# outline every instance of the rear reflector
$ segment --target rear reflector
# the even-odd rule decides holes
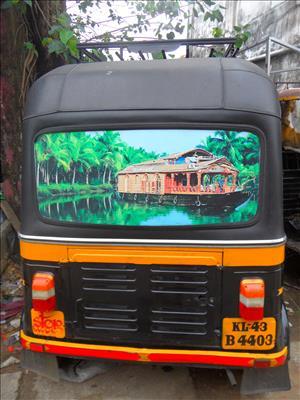
[[[259,320],[263,319],[264,315],[264,308],[265,288],[264,281],[259,278],[248,278],[242,280],[240,284],[240,301],[239,305],[240,313],[240,317],[246,320]]]
[[[272,361],[274,360],[255,360],[254,363],[254,367],[257,368],[268,368],[272,366]]]
[[[32,351],[37,352],[44,352],[44,346],[40,344],[30,343],[29,349]]]
[[[32,282],[32,306],[36,311],[45,312],[51,311],[55,310],[56,305],[55,288],[54,275],[51,273],[37,272],[39,273],[34,274]]]

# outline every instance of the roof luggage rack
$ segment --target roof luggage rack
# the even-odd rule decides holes
[[[205,38],[201,39],[186,39],[164,40],[134,41],[99,42],[81,43],[77,45],[80,55],[79,62],[102,61],[113,61],[113,57],[106,57],[102,52],[114,49],[116,50],[114,54],[122,61],[126,60],[124,50],[129,53],[139,54],[140,60],[147,60],[146,54],[151,54],[153,59],[153,54],[160,55],[158,58],[167,59],[167,52],[173,52],[181,47],[185,47],[185,58],[190,58],[191,54],[191,47],[209,47],[210,49],[209,57],[213,57],[216,50],[215,49],[216,46],[225,46],[224,57],[235,57],[239,50],[235,45],[235,38]],[[134,58],[129,57],[129,60]]]

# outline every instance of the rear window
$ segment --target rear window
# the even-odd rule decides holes
[[[34,144],[35,156],[35,177],[38,207],[41,216],[46,219],[58,222],[123,226],[157,227],[246,223],[253,219],[257,213],[258,205],[260,166],[260,141],[256,133],[224,130],[176,130],[150,129],[144,130],[89,131],[45,133],[38,136]]]

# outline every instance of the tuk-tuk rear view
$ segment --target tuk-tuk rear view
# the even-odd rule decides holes
[[[126,361],[165,365],[180,365],[244,370],[242,388],[243,393],[290,389],[287,364],[288,352],[288,321],[282,298],[282,279],[285,237],[282,219],[280,110],[273,84],[261,69],[244,60],[212,58],[68,65],[56,69],[37,80],[29,93],[24,121],[23,204],[22,227],[20,237],[24,271],[26,304],[21,334],[25,368],[38,364],[48,375],[63,357]]]

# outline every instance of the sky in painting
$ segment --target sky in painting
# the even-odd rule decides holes
[[[166,153],[168,154],[190,150],[203,143],[208,136],[213,136],[214,132],[213,130],[186,130],[182,129],[164,130],[154,130],[149,129],[145,130],[126,130],[118,131],[122,139],[129,145],[136,148],[142,147],[147,151],[153,151],[157,153]],[[246,132],[241,132],[240,135],[245,136],[249,134]],[[98,132],[100,135],[102,132]]]

